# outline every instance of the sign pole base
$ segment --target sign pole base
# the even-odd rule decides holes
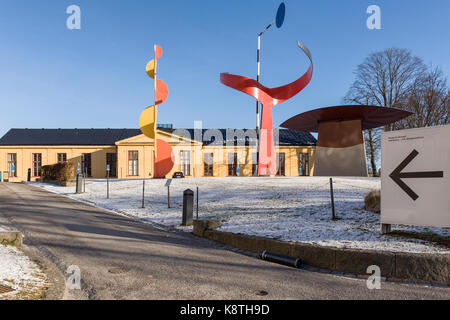
[[[380,232],[382,235],[387,234],[391,232],[391,224],[381,224],[381,228]]]

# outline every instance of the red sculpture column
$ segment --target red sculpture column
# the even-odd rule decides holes
[[[268,88],[262,85],[257,81],[247,77],[225,73],[222,73],[220,79],[223,84],[232,88],[238,90],[251,96],[258,100],[262,104],[261,127],[261,133],[259,141],[259,152],[258,175],[276,175],[276,161],[274,143],[273,131],[272,108],[277,105],[293,97],[306,87],[312,78],[313,66],[311,55],[308,49],[298,41],[297,46],[307,55],[310,61],[309,69],[300,78],[293,82],[284,86],[273,88]]]

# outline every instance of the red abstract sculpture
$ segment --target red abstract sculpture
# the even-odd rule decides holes
[[[262,105],[261,126],[261,130],[259,142],[259,150],[258,175],[276,175],[276,165],[274,147],[272,109],[275,106],[293,97],[306,87],[311,80],[313,71],[313,64],[310,52],[305,46],[298,42],[299,47],[308,57],[310,61],[310,66],[306,73],[292,83],[276,88],[267,88],[255,80],[247,77],[225,73],[222,73],[220,80],[225,85],[245,93],[257,99]]]
[[[172,152],[173,153],[172,147],[166,142],[157,138],[157,107],[163,103],[168,97],[168,88],[164,81],[157,79],[157,61],[162,55],[162,49],[157,45],[154,46],[155,54],[155,58],[148,63],[146,67],[146,71],[149,77],[155,80],[154,83],[154,105],[147,108],[142,112],[139,121],[140,129],[144,135],[154,140],[154,154],[155,158],[154,165],[154,171],[153,178],[164,178],[171,170],[174,164]]]

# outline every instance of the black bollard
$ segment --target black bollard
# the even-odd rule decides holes
[[[31,169],[29,168],[28,170],[27,181],[30,182],[31,180]]]
[[[193,221],[193,199],[194,193],[192,190],[188,189],[183,192],[183,208],[182,225],[185,226],[192,225]]]

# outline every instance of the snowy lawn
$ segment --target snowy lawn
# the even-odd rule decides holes
[[[45,275],[34,262],[33,262],[21,251],[15,247],[0,245],[0,285],[2,285],[14,289],[14,291],[0,295],[0,300],[19,299],[36,299],[40,298],[45,289],[46,283],[46,279]]]
[[[116,212],[132,216],[145,222],[177,227],[190,232],[191,228],[180,227],[182,211],[182,192],[189,188],[195,192],[199,186],[199,218],[221,219],[222,223],[220,230],[225,231],[272,238],[287,241],[307,242],[326,246],[411,252],[423,252],[450,253],[450,248],[441,245],[413,238],[379,234],[380,226],[380,215],[364,211],[364,196],[371,190],[380,188],[380,180],[376,178],[334,178],[334,187],[336,214],[339,220],[331,221],[329,178],[315,177],[280,177],[268,178],[247,177],[215,178],[174,179],[170,188],[171,198],[171,208],[167,209],[167,190],[164,186],[166,180],[146,180],[146,209],[141,209],[142,187],[142,180],[110,180],[110,200],[106,199],[106,180],[89,180],[86,184],[86,194],[74,195],[75,188],[33,183],[48,190]],[[435,228],[400,226],[393,226],[394,230],[427,234],[435,234],[450,239],[450,230],[446,228]]]

